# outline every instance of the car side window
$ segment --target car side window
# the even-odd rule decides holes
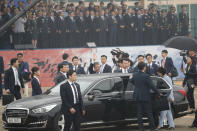
[[[130,82],[132,81],[128,81],[128,82],[127,86],[126,91],[134,91],[135,86],[134,85],[134,84]]]
[[[112,84],[111,79],[105,79],[107,80],[103,80],[96,84],[92,91],[94,92],[97,91],[101,93],[108,93],[112,91]]]
[[[113,81],[112,87],[113,89],[111,90],[116,91],[123,91],[124,87],[124,84],[122,79],[120,78],[114,78]]]
[[[152,77],[153,84],[154,84],[157,89],[169,89],[170,88],[166,82],[162,79],[160,78],[158,78],[154,77],[156,78]]]

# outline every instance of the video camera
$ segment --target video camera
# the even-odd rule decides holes
[[[187,56],[188,55],[188,51],[184,50],[183,49],[180,53],[180,56]]]
[[[128,53],[126,53],[120,50],[120,49],[112,49],[111,53],[113,56],[116,56],[117,58],[120,58],[120,56],[121,56],[121,58],[128,58],[129,57],[129,54]],[[121,56],[122,55],[122,56]]]

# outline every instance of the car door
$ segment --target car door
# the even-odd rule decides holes
[[[166,100],[168,97],[170,93],[173,89],[172,88],[168,82],[162,78],[158,77],[154,77],[154,76],[150,78],[152,79],[154,86],[155,84],[155,86],[163,96],[159,98],[155,95],[156,94],[152,92],[152,97],[153,109],[157,108],[157,109],[162,110],[165,108],[166,109],[170,106],[167,104],[165,104],[166,107],[164,107],[164,104],[166,102],[163,103],[154,102],[158,100],[156,99],[160,99],[160,101],[166,101]],[[161,108],[158,108],[159,106]]]
[[[108,102],[110,99],[109,95],[111,91],[112,87],[112,80],[110,77],[109,79],[105,79],[98,82],[94,85],[92,87],[85,96],[85,103],[86,107],[85,108],[87,113],[84,119],[85,119],[86,122],[95,122],[102,121],[105,113],[108,108],[109,104]]]

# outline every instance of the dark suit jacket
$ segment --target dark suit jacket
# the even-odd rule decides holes
[[[54,79],[55,85],[56,85],[67,79],[64,74],[63,74],[60,72],[58,72],[58,73]]]
[[[69,83],[68,80],[67,82],[61,85],[60,88],[60,94],[62,101],[62,105],[61,109],[63,113],[68,114],[66,113],[70,114],[70,111],[69,110],[74,107],[74,102],[73,93],[71,88],[72,88]],[[77,89],[79,101],[80,106],[80,110],[81,114],[83,109],[84,109],[83,105],[82,94],[81,96],[80,85],[76,83],[75,83],[75,85]]]
[[[42,94],[42,91],[41,86],[37,79],[33,77],[32,82],[31,80],[32,90],[32,96],[38,95]]]
[[[58,64],[58,73],[60,70],[60,65],[63,64],[68,64],[69,65],[69,69],[73,69],[73,67],[71,63],[67,61],[64,61]]]
[[[82,65],[78,65],[76,72],[78,74],[85,74],[84,68],[82,67],[80,66]]]
[[[6,69],[4,81],[6,91],[8,88],[12,94],[14,92],[15,84],[15,80],[14,73],[12,67],[10,67],[7,71]],[[21,85],[22,88],[24,88],[24,85],[22,77],[19,71],[18,72],[19,78]]]
[[[157,64],[153,63],[152,64],[152,65],[150,69],[149,68],[148,64],[146,64],[146,73],[152,76],[156,76],[157,75],[157,71],[158,67]]]
[[[196,64],[193,64],[189,67],[191,68],[187,71],[186,69],[185,79],[184,77],[183,85],[186,85],[187,81],[189,83],[187,84],[191,84],[189,85],[193,84],[197,85],[197,75]]]
[[[155,87],[149,75],[143,72],[139,71],[140,72],[134,73],[132,80],[131,78],[131,82],[135,85],[134,94],[133,96],[136,101],[152,102],[151,101],[151,95],[150,91],[151,89],[158,94],[159,94],[159,92]]]
[[[167,75],[168,73],[172,73],[174,65],[173,64],[172,58],[168,57],[166,57],[165,66],[164,67],[166,70]],[[162,65],[162,61],[163,61],[162,59],[161,63]]]
[[[4,57],[0,56],[0,75],[4,73],[4,63],[3,58]]]
[[[114,73],[123,73],[122,69],[118,68],[120,69],[114,71]],[[129,73],[132,73],[133,71],[132,72],[131,68],[127,69],[128,74]]]
[[[89,73],[91,74],[95,74],[96,73],[93,68],[95,68],[93,66],[95,65],[91,63],[88,69]]]
[[[110,65],[106,64],[103,70],[103,73],[112,73],[112,69]]]

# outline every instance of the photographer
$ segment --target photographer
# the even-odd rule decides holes
[[[187,97],[189,104],[191,113],[192,112],[196,109],[195,108],[194,91],[195,85],[197,85],[196,80],[197,71],[196,70],[196,59],[195,61],[194,57],[189,56],[187,59],[187,63],[186,63],[187,65],[185,70],[182,69],[181,71],[184,72],[185,76],[183,83],[183,88],[186,85],[188,89],[187,92]]]
[[[197,57],[195,51],[191,50],[187,51],[182,51],[180,52],[180,56],[184,57],[183,58],[184,63],[186,64],[187,63],[187,59],[186,56],[194,57],[195,61],[197,61]]]

